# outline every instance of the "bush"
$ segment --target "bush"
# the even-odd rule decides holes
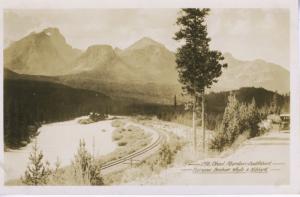
[[[80,140],[80,142],[78,150],[74,157],[74,160],[72,161],[73,177],[73,178],[76,183],[76,184],[83,185],[103,185],[103,181],[101,176],[100,173],[101,169],[101,165],[96,161],[86,149],[85,146],[85,142],[84,140]]]
[[[98,113],[91,112],[89,116],[89,120],[90,118],[93,122],[102,121],[100,120],[104,120],[109,117],[108,116],[108,115],[101,113],[100,114]]]
[[[259,135],[263,135],[264,134],[272,129],[272,122],[269,120],[265,120],[263,121],[258,124],[259,128]]]
[[[122,139],[123,135],[121,134],[120,130],[117,130],[117,129],[113,131],[112,137],[114,141],[118,141],[118,140]]]
[[[65,181],[65,176],[64,178],[65,172],[66,171],[62,168],[61,167],[61,163],[58,157],[57,160],[55,163],[55,168],[52,172],[51,177],[49,184],[52,185],[63,185]]]
[[[169,145],[164,144],[161,148],[159,152],[159,165],[163,167],[165,167],[172,163],[172,162],[174,159],[174,153],[169,146]]]
[[[113,121],[112,121],[111,125],[113,126],[111,127],[122,127],[126,124],[122,121],[117,119]]]
[[[78,122],[78,123],[83,124],[89,124],[94,123],[99,121],[104,120],[109,117],[105,114],[101,114],[92,112],[89,115],[89,117],[85,119],[80,119]]]
[[[224,151],[223,150],[228,143],[228,141],[225,136],[221,131],[217,131],[214,136],[213,141],[212,139],[209,145],[209,148],[212,149],[220,151]]]
[[[92,160],[90,164],[89,171],[89,176],[90,174],[89,180],[91,185],[104,185],[103,179],[101,175],[101,166],[96,160]]]
[[[123,141],[122,141],[118,142],[119,147],[120,146],[124,146],[127,145],[127,142]]]

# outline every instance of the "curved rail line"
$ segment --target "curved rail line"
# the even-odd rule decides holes
[[[117,160],[112,161],[104,164],[101,168],[103,170],[122,163],[129,160],[139,156],[157,147],[163,139],[163,137],[159,132],[159,136],[155,141],[155,142],[148,146],[144,148],[129,155],[123,157]]]

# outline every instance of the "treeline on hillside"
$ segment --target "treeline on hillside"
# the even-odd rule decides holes
[[[227,104],[228,98],[228,96],[232,93],[235,95],[237,100],[242,103],[251,103],[253,98],[255,99],[256,104],[258,108],[268,107],[268,106],[272,105],[273,101],[275,104],[281,111],[285,112],[289,112],[289,95],[285,94],[286,95],[282,95],[276,92],[270,91],[263,88],[246,87],[236,90],[232,91],[228,91],[216,93],[213,92],[207,95],[206,96],[207,109],[208,111],[219,112],[224,112],[224,110]]]
[[[190,124],[191,118],[191,113],[185,110],[183,105],[177,105],[175,97],[174,105],[164,105],[145,103],[140,101],[127,98],[110,98],[98,92],[73,88],[63,85],[50,82],[20,79],[4,79],[4,138],[5,146],[11,148],[17,148],[26,145],[37,133],[38,128],[45,123],[68,120],[94,112],[105,114],[132,115],[156,115],[161,119],[172,121],[176,121],[186,124]],[[240,102],[250,103],[253,97],[255,99],[257,106],[261,109],[269,110],[271,105],[279,111],[283,111],[288,112],[289,102],[289,96],[285,96],[260,88],[243,88],[234,92]],[[206,127],[213,130],[222,121],[224,110],[225,109],[229,92],[223,92],[219,93],[212,93],[206,96],[207,107],[206,120]]]
[[[22,79],[4,79],[4,138],[5,146],[9,148],[17,148],[25,145],[30,142],[31,138],[38,134],[37,131],[40,126],[45,123],[69,120],[80,116],[87,115],[91,112],[102,114],[132,115],[136,114],[153,115],[157,114],[161,111],[170,111],[172,107],[163,105],[143,103],[136,100],[121,98],[112,99],[98,92],[73,88],[63,85],[50,82]]]
[[[141,100],[133,98],[123,97],[112,97],[111,100],[111,104],[108,108],[108,113],[114,115],[142,115],[156,115],[162,111],[166,111],[170,112],[174,110],[172,105],[163,104],[151,103]]]
[[[207,129],[213,130],[221,124],[223,117],[224,112],[228,101],[228,97],[231,93],[234,94],[238,102],[245,104],[250,104],[254,98],[256,106],[260,113],[267,114],[278,113],[276,114],[285,113],[289,113],[289,107],[290,99],[289,95],[282,95],[278,93],[267,90],[263,88],[245,87],[238,90],[215,93],[214,92],[207,94],[205,99],[206,105],[205,111],[206,109],[205,125]],[[177,106],[176,110],[164,112],[159,113],[158,117],[163,120],[179,122],[191,126],[192,124],[192,114],[191,110],[184,110],[184,108],[181,104],[181,106]],[[199,108],[197,113],[198,121],[198,125],[200,125],[201,115],[201,109]]]

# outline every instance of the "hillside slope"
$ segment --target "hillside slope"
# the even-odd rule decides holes
[[[66,120],[87,114],[91,111],[106,112],[111,104],[111,99],[108,97],[98,92],[72,88],[59,84],[43,81],[16,79],[4,79],[4,135],[5,145],[9,147],[18,147],[29,141],[31,135],[34,135],[40,123],[60,121]]]

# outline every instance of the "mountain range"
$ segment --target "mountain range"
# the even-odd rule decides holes
[[[57,28],[48,28],[35,34],[34,32],[19,40],[13,43],[4,50],[4,57],[5,77],[9,78],[13,77],[18,78],[22,76],[22,78],[30,77],[31,79],[52,81],[73,87],[97,91],[112,97],[124,97],[137,99],[145,102],[164,103],[171,103],[175,94],[180,101],[181,89],[181,85],[178,81],[178,75],[176,70],[175,53],[167,49],[163,44],[146,37],[139,40],[127,48],[123,49],[115,48],[109,45],[95,45],[88,47],[84,52],[74,48],[66,42],[64,37]],[[224,53],[225,60],[228,64],[228,68],[224,70],[222,75],[217,83],[212,87],[211,91],[220,91],[237,89],[241,87],[262,87],[274,91],[285,93],[289,92],[289,71],[278,65],[261,60],[245,61],[239,60],[228,53]]]
[[[211,88],[215,91],[225,91],[238,89],[242,87],[262,87],[269,90],[276,91],[281,93],[285,93],[289,92],[290,88],[290,76],[289,71],[282,67],[276,64],[267,62],[261,59],[259,59],[252,61],[245,61],[239,60],[235,58],[229,53],[224,53],[225,60],[228,64],[228,68],[223,70],[223,72],[219,79],[218,83],[214,84],[215,85]]]

